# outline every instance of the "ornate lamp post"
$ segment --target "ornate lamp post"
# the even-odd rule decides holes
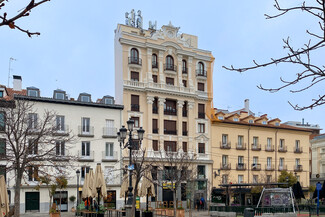
[[[132,176],[134,167],[132,160],[132,151],[134,148],[134,144],[135,146],[133,139],[132,134],[134,126],[134,122],[133,120],[129,120],[128,119],[127,124],[128,129],[127,129],[123,126],[117,134],[120,145],[122,149],[127,148],[129,149],[129,168],[128,166],[129,174],[129,180],[128,195],[128,199],[126,205],[127,210],[128,208],[127,216],[132,217],[131,211],[132,207],[133,199],[133,195],[132,190],[133,192],[132,181]],[[143,139],[144,131],[141,126],[140,129],[137,130],[138,138],[140,142],[140,144]],[[124,140],[126,139],[127,135],[127,131],[129,131],[129,136],[128,140],[126,144],[124,144]],[[122,146],[123,143],[123,147]]]
[[[79,177],[80,173],[79,168],[76,172],[77,178],[77,216],[79,216]]]

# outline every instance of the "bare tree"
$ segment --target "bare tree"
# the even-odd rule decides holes
[[[156,165],[158,170],[162,172],[163,177],[159,180],[158,184],[163,187],[172,191],[173,196],[174,210],[174,216],[176,217],[177,202],[177,190],[181,185],[183,183],[187,183],[191,189],[195,188],[191,185],[197,180],[197,166],[196,161],[197,157],[196,153],[192,152],[184,152],[181,148],[173,151],[165,151],[161,148],[159,152],[159,157],[155,157],[155,163],[152,165]]]
[[[3,15],[0,15],[0,22],[0,26],[9,26],[9,28],[13,29],[17,29],[22,32],[26,33],[29,37],[32,37],[32,35],[40,35],[40,33],[38,32],[31,32],[28,30],[24,28],[22,28],[16,24],[16,21],[22,18],[30,15],[32,9],[46,2],[51,1],[49,0],[43,0],[36,2],[34,1],[36,0],[32,0],[28,3],[25,4],[27,5],[23,8],[22,9],[18,8],[16,9],[19,10],[16,14],[9,18],[7,12],[4,12]],[[3,10],[9,0],[0,0],[0,11]]]
[[[290,92],[295,93],[302,92],[318,84],[321,84],[325,77],[325,67],[322,63],[318,64],[312,61],[311,54],[314,54],[325,46],[325,0],[317,0],[309,1],[307,6],[305,0],[300,6],[294,7],[284,8],[280,6],[279,2],[276,0],[274,6],[278,11],[278,13],[274,15],[269,15],[265,14],[266,19],[274,19],[285,15],[290,12],[296,11],[305,12],[315,18],[315,23],[311,23],[311,25],[319,26],[319,32],[317,33],[306,30],[306,32],[310,38],[308,42],[298,48],[294,48],[290,42],[290,38],[283,39],[283,48],[287,51],[287,55],[279,58],[273,58],[268,62],[260,64],[253,60],[254,66],[243,68],[237,68],[232,66],[228,67],[224,66],[222,67],[228,70],[242,72],[249,70],[265,67],[272,65],[284,64],[288,64],[301,66],[302,71],[297,73],[294,79],[290,80],[287,80],[280,77],[282,83],[279,87],[273,88],[265,88],[260,84],[258,88],[265,91],[276,92],[285,88],[290,87],[290,88],[299,83],[301,86],[296,89],[291,89]],[[325,104],[325,94],[321,94],[312,100],[312,102],[304,106],[294,105],[290,102],[289,103],[294,109],[299,111],[313,108]]]
[[[20,216],[20,193],[22,182],[28,183],[29,180],[39,181],[39,176],[44,176],[56,174],[67,175],[67,171],[72,165],[68,162],[75,158],[70,156],[68,152],[69,147],[68,142],[72,142],[73,136],[70,132],[63,134],[58,132],[56,122],[56,116],[55,112],[47,110],[37,111],[43,114],[37,114],[33,103],[27,100],[19,99],[10,102],[2,101],[0,108],[0,112],[3,116],[0,126],[4,126],[3,136],[6,140],[6,151],[5,159],[7,163],[6,168],[6,172],[12,174],[15,183],[14,186],[15,194],[14,198],[15,212],[15,217]],[[60,156],[56,155],[60,151]]]

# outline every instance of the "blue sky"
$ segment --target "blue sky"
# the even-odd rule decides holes
[[[181,27],[180,32],[199,36],[199,48],[211,50],[215,58],[213,82],[214,82],[214,107],[234,110],[243,107],[244,99],[250,99],[250,108],[257,114],[267,114],[272,118],[279,117],[282,121],[306,119],[304,121],[325,127],[325,121],[323,117],[324,106],[303,112],[294,111],[287,102],[288,100],[295,104],[305,105],[324,91],[322,83],[310,90],[297,94],[291,94],[288,89],[275,93],[270,93],[259,90],[255,85],[262,84],[266,87],[275,87],[280,84],[279,77],[290,78],[300,70],[292,65],[274,66],[241,73],[223,70],[222,65],[243,67],[251,65],[253,58],[260,63],[267,61],[272,57],[279,57],[287,53],[282,48],[282,39],[291,36],[291,41],[296,47],[306,43],[309,37],[305,33],[306,29],[318,31],[318,26],[314,19],[305,13],[298,12],[289,14],[274,20],[266,20],[263,14],[268,13],[272,14],[276,13],[273,0],[258,0],[196,1],[192,0],[182,1],[174,1],[166,0],[160,3],[156,1],[122,1],[100,0],[84,2],[75,0],[64,1],[60,0],[53,0],[33,10],[30,16],[22,19],[15,23],[32,31],[40,31],[41,35],[31,39],[23,33],[4,27],[0,27],[0,68],[1,74],[0,83],[7,85],[8,81],[8,69],[10,56],[18,60],[12,63],[12,74],[22,75],[23,79],[23,87],[34,86],[40,88],[42,96],[52,96],[54,89],[59,88],[66,90],[70,97],[77,97],[80,92],[88,92],[92,94],[92,98],[96,99],[106,95],[114,95],[114,31],[118,23],[124,23],[124,14],[132,9],[141,10],[144,20],[144,28],[148,28],[148,22],[157,20],[158,28],[171,21],[173,25]],[[12,2],[7,3],[9,15],[22,8],[27,1]],[[279,0],[283,6],[298,6],[302,1],[291,1]],[[315,63],[323,61],[324,51],[313,55]],[[12,80],[8,83],[12,86]]]

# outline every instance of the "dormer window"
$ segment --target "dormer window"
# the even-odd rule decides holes
[[[39,95],[39,89],[34,87],[28,87],[27,90],[27,96],[35,97],[39,97],[40,93]]]
[[[275,126],[279,126],[280,124],[281,123],[277,122],[276,121]]]
[[[65,95],[66,97],[65,91],[59,90],[60,89],[54,91],[54,97],[53,95],[54,99],[64,100],[66,98]]]
[[[91,95],[87,93],[81,93],[79,96],[78,101],[85,102],[91,102]]]
[[[218,116],[219,121],[220,120],[224,120],[224,117],[222,116]]]
[[[255,122],[251,119],[250,118],[249,123],[253,124],[251,123],[253,123]]]
[[[232,119],[235,121],[239,121],[239,119],[237,118]]]
[[[105,98],[105,104],[113,104],[113,99],[109,98]]]
[[[1,90],[0,93],[0,98],[3,98],[4,96],[4,91]]]
[[[262,121],[262,124],[266,125],[268,123],[266,121]]]

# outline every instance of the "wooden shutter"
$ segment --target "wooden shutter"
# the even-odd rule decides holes
[[[187,130],[187,122],[182,122],[182,128],[183,132],[186,132]]]
[[[139,95],[131,95],[131,104],[134,104],[139,105]]]
[[[166,77],[166,84],[173,85],[174,85],[174,78]]]
[[[158,78],[157,80],[157,75],[152,75],[153,81],[154,83],[158,83],[157,82]]]
[[[152,147],[154,151],[158,151],[158,140],[153,140],[152,145],[154,147]]]
[[[131,71],[131,80],[138,81],[139,81],[139,72]]]
[[[158,120],[157,119],[153,119],[152,122],[152,128],[154,129],[158,129]]]
[[[182,147],[184,152],[187,152],[187,142],[183,142],[183,147]]]
[[[198,104],[198,109],[199,111],[197,112],[201,113],[205,113],[205,105],[203,104]]]
[[[198,90],[200,91],[204,91],[205,86],[204,83],[200,83],[199,81],[198,86]]]

